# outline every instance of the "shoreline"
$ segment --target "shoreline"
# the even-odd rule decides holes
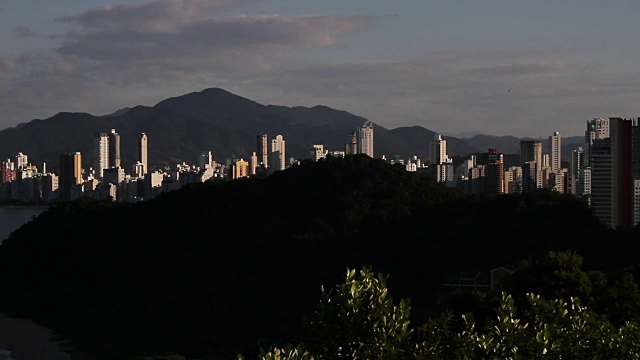
[[[47,209],[52,205],[33,205],[23,204],[25,205],[19,204],[0,204],[0,208],[38,208]]]
[[[60,345],[63,341],[55,340],[55,336],[51,330],[28,319],[14,318],[0,312],[0,354],[4,355],[3,352],[10,352],[9,358],[15,360],[47,359],[50,360],[70,360],[71,356],[61,350]]]

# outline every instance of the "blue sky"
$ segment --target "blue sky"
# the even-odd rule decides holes
[[[47,0],[0,0],[0,130],[37,118],[46,119],[61,111],[84,112],[100,115],[136,105],[152,105],[166,98],[216,86],[263,104],[294,106],[324,105],[363,116],[387,128],[417,125],[445,134],[480,132],[496,135],[545,137],[558,130],[563,136],[583,135],[587,119],[610,116],[640,117],[640,49],[638,45],[640,1],[554,1],[440,0],[436,1],[328,0],[162,0],[151,1]]]

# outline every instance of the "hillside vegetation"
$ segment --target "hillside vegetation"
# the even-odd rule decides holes
[[[314,311],[321,287],[338,283],[345,269],[371,266],[379,272],[393,274],[388,283],[394,297],[411,299],[413,321],[422,322],[440,310],[438,296],[445,273],[466,270],[489,270],[496,267],[544,257],[550,250],[571,250],[583,255],[585,269],[601,269],[606,276],[619,277],[625,267],[636,263],[637,233],[632,229],[613,231],[602,226],[584,203],[570,196],[544,192],[527,195],[475,198],[378,159],[359,155],[306,162],[265,178],[194,184],[142,203],[127,204],[85,199],[56,205],[13,233],[0,247],[0,281],[3,285],[0,311],[38,321],[67,338],[79,359],[123,359],[152,354],[182,354],[188,357],[230,358],[239,353],[256,354],[259,345],[303,341],[307,335],[302,320]]]

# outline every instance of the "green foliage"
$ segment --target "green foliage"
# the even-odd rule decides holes
[[[315,360],[317,359],[306,350],[305,350],[303,345],[301,344],[295,347],[290,344],[281,349],[279,348],[260,349],[259,360]],[[237,360],[245,360],[244,356],[239,355]]]
[[[317,358],[321,359],[401,359],[407,351],[412,332],[409,328],[410,305],[408,300],[402,300],[395,306],[386,286],[388,277],[381,274],[375,275],[370,268],[365,267],[358,274],[355,269],[348,269],[344,283],[327,292],[322,287],[322,295],[319,306],[310,323],[315,332],[316,340],[314,350],[323,355]]]
[[[409,306],[403,299],[398,306],[393,305],[386,286],[387,277],[380,274],[375,276],[371,269],[365,267],[357,274],[355,270],[348,270],[344,283],[327,292],[323,289],[320,304],[311,322],[317,333],[310,346],[311,353],[301,345],[295,347],[288,345],[283,349],[272,348],[260,353],[259,360],[364,359],[511,359],[640,359],[640,328],[636,322],[628,322],[618,328],[581,303],[580,299],[571,296],[567,302],[561,299],[548,300],[542,296],[531,293],[526,295],[526,305],[519,308],[511,295],[503,292],[494,310],[496,315],[481,328],[476,327],[471,314],[465,314],[457,318],[451,313],[446,312],[429,320],[414,331],[409,325]]]
[[[523,261],[512,276],[505,278],[502,286],[505,291],[516,294],[519,298],[528,293],[535,293],[550,298],[568,299],[575,296],[590,303],[592,292],[592,285],[589,275],[582,270],[583,256],[571,251],[549,251],[543,259],[535,261]]]

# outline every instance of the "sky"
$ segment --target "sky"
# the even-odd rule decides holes
[[[362,116],[387,129],[417,125],[446,135],[484,134],[540,138],[559,130],[562,136],[583,136],[587,120],[599,117],[640,117],[640,47],[638,43],[640,2],[636,0],[605,1],[581,0],[205,0],[0,0],[0,130],[36,119],[46,119],[60,112],[84,112],[102,116],[135,105],[152,106],[163,99],[217,87],[265,105],[308,106],[323,105]]]

